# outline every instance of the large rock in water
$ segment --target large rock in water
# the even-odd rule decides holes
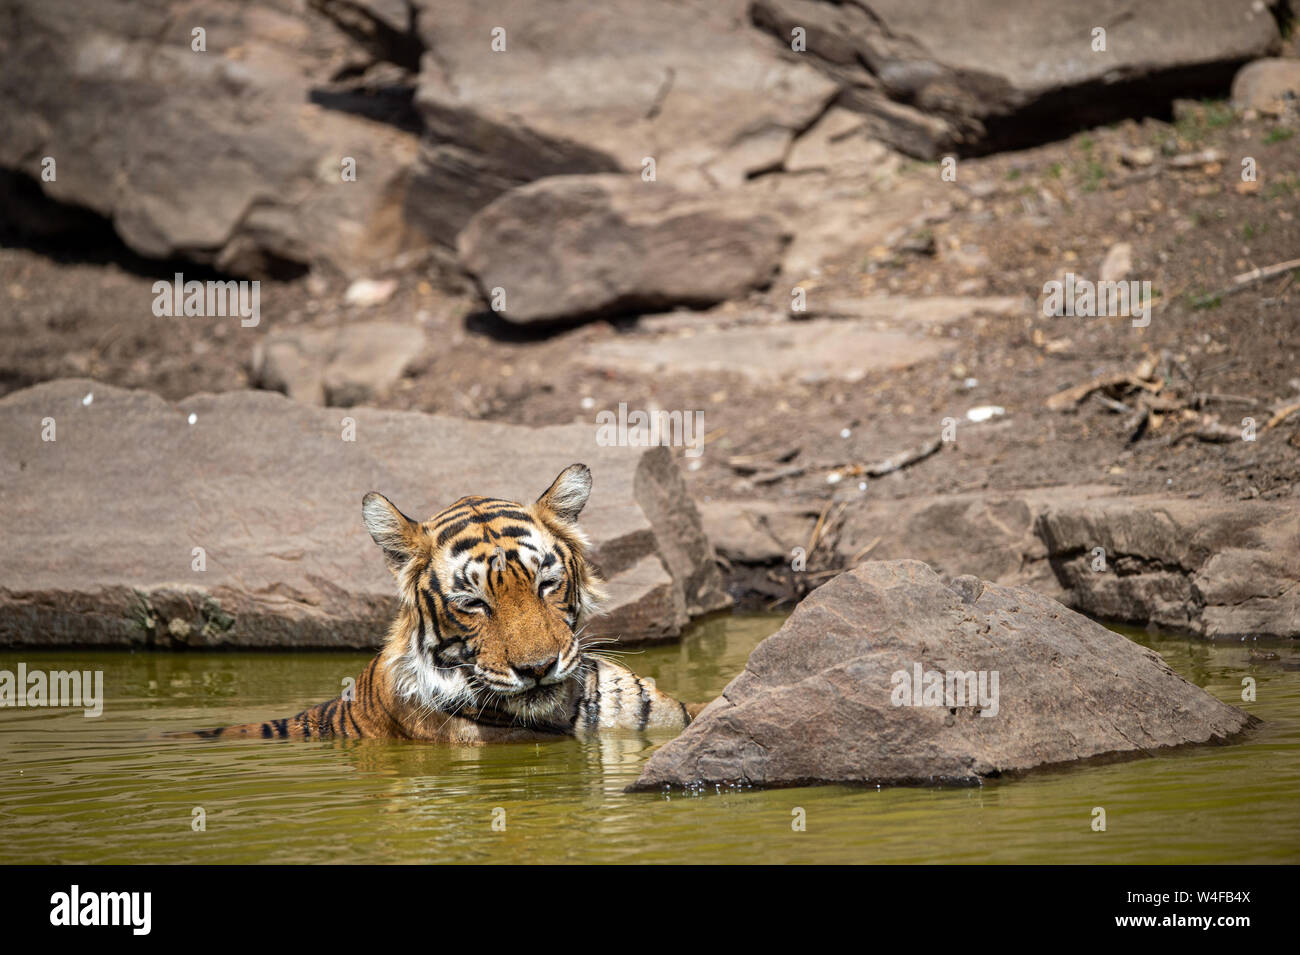
[[[506,296],[501,318],[517,323],[542,322],[632,311],[656,311],[678,306],[709,306],[768,285],[790,234],[774,215],[755,210],[737,197],[681,193],[665,185],[629,175],[553,176],[515,190],[489,204],[472,219],[458,239],[460,259],[489,303],[498,287]]]
[[[1227,741],[1257,721],[1180,678],[1156,654],[1036,593],[959,576],[948,585],[925,564],[915,561],[869,562],[832,580],[803,601],[781,630],[754,649],[744,670],[681,735],[653,753],[633,788],[724,783],[771,786],[837,782],[895,784],[961,782],[1104,756],[1137,755],[1184,744]],[[938,699],[920,695],[921,705],[903,705],[902,686],[926,687],[931,671],[946,678]],[[970,674],[976,698],[947,697],[947,673]]]
[[[931,159],[950,149],[979,152],[1040,142],[1063,132],[1167,107],[1172,98],[1208,95],[1226,90],[1237,66],[1271,52],[1280,42],[1278,22],[1261,0],[1152,0],[1127,6],[1104,2],[1043,3],[1038,0],[971,0],[958,4],[940,0],[875,0],[846,3],[835,0],[754,0],[751,17],[788,50],[793,28],[804,28],[808,57],[841,85],[839,104],[866,114],[873,134],[907,152]],[[1096,28],[1105,30],[1105,49],[1094,49]]]
[[[264,391],[198,395],[173,405],[147,392],[124,390],[85,380],[59,380],[10,394],[0,401],[0,523],[6,528],[0,554],[0,646],[117,646],[372,647],[381,642],[396,605],[395,586],[360,520],[361,495],[379,489],[410,515],[425,518],[466,493],[533,501],[565,465],[584,460],[594,470],[595,488],[582,518],[612,595],[610,615],[593,623],[593,632],[634,640],[675,637],[689,617],[727,604],[697,513],[668,449],[599,447],[593,424],[535,429],[365,408],[340,411],[304,405]],[[194,570],[195,547],[204,549],[206,570]],[[355,424],[355,441],[343,439],[348,418]],[[52,419],[55,441],[41,440]]]

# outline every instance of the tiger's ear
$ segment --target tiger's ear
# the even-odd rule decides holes
[[[558,518],[567,523],[574,523],[588,500],[592,485],[592,478],[590,470],[586,465],[581,463],[571,465],[559,474],[546,492],[538,498],[537,505],[548,510]]]
[[[365,495],[362,503],[363,521],[374,542],[380,546],[390,570],[397,572],[414,554],[419,532],[418,525],[399,510],[383,495],[373,491]]]

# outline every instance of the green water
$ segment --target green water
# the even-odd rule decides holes
[[[1249,646],[1139,635],[1182,675],[1224,700],[1240,704],[1267,722],[1241,745],[1208,747],[1122,763],[1056,771],[969,788],[876,790],[835,787],[674,795],[622,792],[659,740],[633,735],[468,749],[382,741],[323,743],[147,740],[151,732],[285,716],[335,694],[369,657],[355,654],[172,655],[137,653],[24,654],[0,651],[0,669],[103,669],[107,703],[97,720],[68,709],[0,709],[0,862],[174,863],[479,862],[1298,862],[1300,850],[1300,648],[1273,645],[1278,661],[1251,660]],[[750,648],[780,625],[777,616],[738,616],[705,622],[679,644],[627,656],[628,665],[686,700],[710,699],[742,668]],[[1240,703],[1241,677],[1257,679],[1257,703]],[[1107,832],[1091,831],[1094,806],[1107,811]],[[806,831],[791,829],[796,807],[806,814]],[[206,814],[206,830],[194,831],[194,808]]]

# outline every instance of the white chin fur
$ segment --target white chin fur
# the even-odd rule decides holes
[[[399,698],[430,710],[452,710],[475,701],[476,694],[461,668],[439,668],[423,657],[412,648],[403,653],[393,670],[394,689]]]
[[[553,716],[562,697],[561,684],[551,684],[536,688],[547,692],[541,696],[534,696],[533,692],[515,695],[499,696],[494,701],[496,706],[520,717],[522,723],[526,725],[535,720]]]
[[[393,669],[394,690],[397,696],[427,712],[455,710],[464,705],[477,705],[490,700],[495,706],[520,717],[523,724],[552,715],[561,699],[560,684],[548,684],[539,688],[550,691],[545,696],[535,697],[531,693],[511,694],[494,694],[472,687],[462,668],[439,668],[411,648],[402,655]]]

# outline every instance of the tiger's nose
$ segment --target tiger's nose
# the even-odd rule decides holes
[[[512,665],[512,669],[521,678],[531,677],[535,682],[540,684],[543,680],[552,670],[558,657],[552,657],[546,661]]]

